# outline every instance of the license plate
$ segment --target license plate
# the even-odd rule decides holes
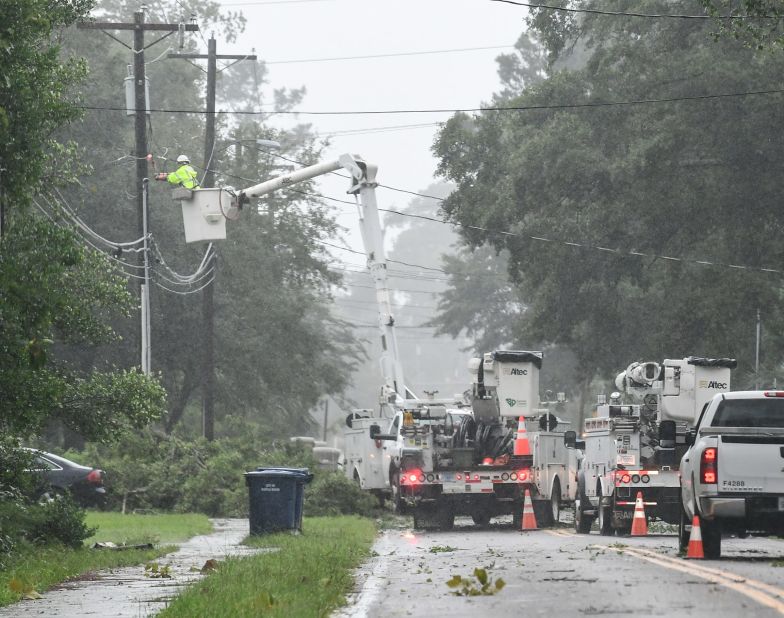
[[[778,497],[778,510],[780,511],[784,511],[784,497]]]

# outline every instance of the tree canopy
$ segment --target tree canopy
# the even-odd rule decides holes
[[[0,195],[8,224],[0,241],[0,431],[4,439],[36,435],[55,419],[89,439],[111,440],[124,428],[142,427],[163,413],[165,394],[155,379],[99,361],[89,365],[68,362],[68,350],[103,345],[115,339],[110,316],[127,314],[131,307],[131,297],[105,257],[85,246],[71,230],[59,227],[57,217],[43,218],[32,206],[43,192],[74,178],[67,170],[75,168],[67,147],[54,139],[53,133],[67,122],[76,120],[80,112],[74,103],[74,90],[85,69],[80,60],[61,61],[57,42],[62,29],[88,13],[91,2],[14,0],[3,4],[0,25],[0,153]]]
[[[783,319],[779,304],[782,259],[779,181],[775,172],[784,164],[780,136],[783,120],[779,94],[743,94],[776,88],[784,63],[781,54],[759,53],[731,37],[714,38],[715,24],[709,20],[668,20],[586,14],[566,19],[558,10],[532,10],[530,32],[544,47],[549,61],[544,79],[508,83],[495,102],[512,110],[456,115],[445,125],[434,147],[442,175],[459,187],[444,201],[443,212],[459,225],[469,246],[490,245],[509,254],[509,275],[526,307],[517,333],[518,341],[539,341],[567,345],[577,356],[582,379],[588,381],[597,372],[608,375],[641,358],[658,360],[694,354],[737,357],[745,368],[753,367],[755,319],[759,308],[765,327],[763,362],[778,367],[782,360],[777,345]],[[700,9],[698,2],[638,2],[608,3],[568,2],[569,7],[648,13],[686,13]],[[443,315],[445,326],[462,297],[457,294]]]

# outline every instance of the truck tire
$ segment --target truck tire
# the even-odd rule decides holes
[[[578,480],[578,486],[574,504],[574,515],[575,531],[579,534],[589,534],[594,520],[594,516],[585,514],[586,507],[590,507],[590,503],[585,495],[584,484],[584,479],[581,475]]]
[[[415,530],[443,530],[448,531],[453,529],[455,516],[452,510],[441,505],[441,507],[435,506],[417,506],[412,510],[413,518],[413,525]]]
[[[597,487],[597,492],[599,500],[598,507],[598,522],[600,534],[604,536],[612,536],[614,532],[612,524],[612,518],[613,510],[612,501],[609,505],[604,503],[604,499],[601,492],[601,488]]]
[[[472,513],[472,519],[475,525],[480,527],[484,527],[488,526],[490,520],[490,516],[486,513]]]
[[[522,526],[522,511],[524,506],[522,501],[514,501],[512,509],[512,523],[513,529],[517,530],[521,530]]]
[[[559,480],[556,476],[551,492],[550,503],[550,517],[553,525],[557,525],[559,523],[560,515],[561,489]]]
[[[678,531],[679,547],[679,552],[684,553],[687,551],[690,538],[690,531],[691,525],[688,519],[688,516],[681,502],[679,527]]]
[[[394,512],[401,515],[407,513],[406,505],[401,495],[400,488],[400,476],[399,471],[393,469],[390,474],[390,484],[392,508]]]
[[[552,527],[553,523],[551,515],[551,508],[549,500],[533,500],[533,506],[537,524],[538,527]]]
[[[721,556],[721,526],[719,522],[715,520],[711,521],[699,517],[704,554],[706,559],[719,559]]]

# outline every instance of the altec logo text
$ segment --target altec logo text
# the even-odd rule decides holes
[[[699,387],[702,388],[724,389],[724,390],[728,389],[728,384],[723,382],[702,380],[699,383]]]
[[[510,375],[528,375],[528,371],[525,369],[516,368],[512,368],[510,373],[512,374]]]

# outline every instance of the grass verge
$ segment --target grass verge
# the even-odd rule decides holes
[[[88,526],[97,528],[95,535],[85,542],[89,545],[98,542],[110,541],[117,544],[164,543],[180,542],[197,535],[210,533],[212,526],[205,514],[172,514],[136,515],[107,512],[87,512],[86,522]]]
[[[60,583],[72,580],[89,577],[94,571],[146,563],[174,550],[172,545],[159,546],[151,550],[95,550],[87,548],[94,542],[112,541],[117,544],[170,543],[184,540],[196,534],[202,534],[211,530],[211,525],[207,517],[202,515],[123,515],[116,513],[88,512],[86,519],[88,526],[99,528],[94,536],[87,540],[83,549],[75,550],[57,545],[40,546],[24,545],[8,560],[5,568],[0,571],[0,606],[5,606],[44,591]]]
[[[165,618],[219,617],[235,618],[263,616],[268,617],[326,617],[337,607],[345,603],[345,595],[353,584],[352,571],[369,553],[376,531],[374,521],[357,517],[342,517],[305,518],[302,536],[281,533],[249,538],[248,544],[254,547],[275,548],[275,551],[242,558],[232,558],[220,563],[216,572],[183,592],[158,617]]]

